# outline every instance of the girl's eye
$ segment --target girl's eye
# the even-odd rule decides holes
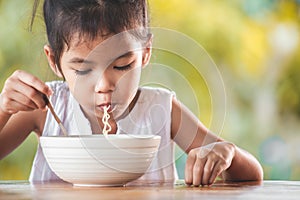
[[[93,70],[90,69],[86,70],[75,70],[76,75],[86,75],[92,71]]]
[[[117,70],[124,71],[125,71],[131,68],[131,64],[127,64],[129,65],[121,66],[114,66],[113,68]]]

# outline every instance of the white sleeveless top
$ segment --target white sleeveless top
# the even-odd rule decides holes
[[[117,121],[118,132],[120,131],[126,133],[137,134],[155,134],[161,136],[161,141],[158,153],[147,172],[135,182],[150,181],[157,182],[155,181],[173,182],[178,178],[174,158],[174,143],[171,139],[171,120],[172,98],[174,97],[174,93],[162,88],[158,88],[142,87],[139,97],[132,111],[124,118]],[[76,135],[80,134],[91,135],[92,133],[89,122],[81,110],[80,106],[69,91],[67,84],[61,81],[54,81],[47,83],[55,93],[50,98],[54,109],[69,133]],[[29,179],[31,182],[42,181],[50,181],[61,180],[50,168],[43,154],[40,144],[39,143],[33,163]],[[58,135],[63,135],[60,128],[49,111],[47,113],[44,129],[42,134],[43,136]]]

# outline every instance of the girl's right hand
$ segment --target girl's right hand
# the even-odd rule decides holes
[[[20,111],[32,111],[36,109],[44,109],[46,105],[45,101],[43,99],[43,94],[48,96],[52,94],[52,91],[46,84],[36,77],[28,73],[21,70],[17,70],[6,80],[2,91],[0,95],[0,111],[1,111],[7,114],[14,114]]]

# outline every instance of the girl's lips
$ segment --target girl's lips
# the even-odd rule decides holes
[[[96,107],[100,108],[103,112],[105,107],[109,107],[107,111],[110,113],[111,112],[112,112],[115,106],[109,103],[103,103],[105,104],[101,104]]]

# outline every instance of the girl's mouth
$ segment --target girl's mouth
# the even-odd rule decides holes
[[[103,113],[106,108],[108,113],[111,113],[116,109],[116,105],[114,104],[108,103],[104,103],[97,106],[97,108],[99,108]]]

